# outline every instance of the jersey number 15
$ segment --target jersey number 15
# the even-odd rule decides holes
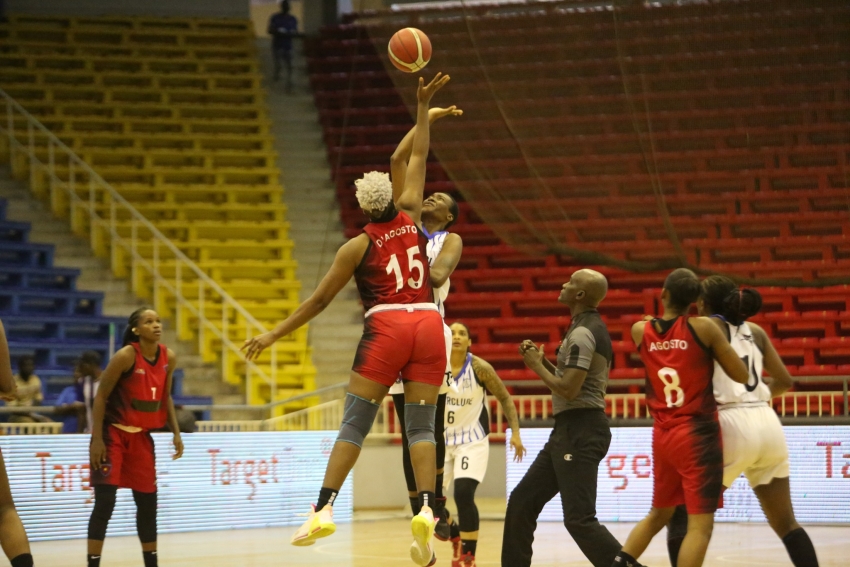
[[[422,287],[424,276],[424,266],[421,260],[414,257],[420,253],[419,246],[414,246],[407,249],[408,263],[408,272],[412,275],[407,279],[407,284],[414,289],[418,289]],[[396,293],[401,290],[404,284],[400,263],[396,254],[392,254],[386,268],[387,275],[394,274],[396,281]],[[418,277],[414,280],[413,275],[413,271],[418,271]]]

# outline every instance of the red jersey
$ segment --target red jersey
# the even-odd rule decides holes
[[[648,406],[657,426],[666,429],[695,418],[706,417],[716,419],[716,404],[713,392],[712,380],[714,371],[714,361],[709,351],[701,343],[685,317],[679,317],[671,321],[656,319],[645,324],[643,339],[639,351],[647,373],[645,392]],[[663,332],[656,331],[655,323],[659,323]]]
[[[167,384],[168,364],[167,346],[159,344],[155,361],[148,361],[141,352],[139,343],[131,343],[135,351],[135,361],[133,367],[121,377],[111,393],[107,402],[105,419],[106,423],[116,423],[122,425],[138,427],[148,430],[164,427],[167,421],[167,408],[163,400]]]
[[[355,272],[355,279],[364,307],[368,310],[377,305],[428,303],[434,302],[426,250],[428,239],[416,226],[406,213],[399,211],[392,220],[380,223],[372,222],[364,226],[364,232],[370,237],[370,244],[360,264]]]

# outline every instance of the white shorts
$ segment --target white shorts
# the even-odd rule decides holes
[[[449,389],[448,384],[451,377],[451,360],[452,338],[451,329],[443,321],[443,327],[447,359],[446,376],[440,388],[439,394],[443,394],[447,393]],[[404,393],[403,383],[400,376],[391,387],[388,393],[391,395],[400,394]]]
[[[444,488],[448,488],[453,479],[464,478],[470,478],[482,483],[486,473],[489,456],[489,435],[483,439],[474,442],[446,447],[445,464],[443,483]]]
[[[788,451],[782,427],[778,417],[773,409],[766,404],[750,406],[740,406],[719,410],[719,421],[721,425],[724,463],[723,485],[729,487],[743,472],[751,487],[768,484],[775,478],[786,478],[790,475]]]

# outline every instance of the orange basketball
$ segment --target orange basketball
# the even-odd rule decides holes
[[[404,28],[395,33],[390,40],[388,47],[389,57],[394,66],[400,70],[409,73],[417,72],[424,68],[430,60],[432,52],[430,40],[423,32],[415,28]]]

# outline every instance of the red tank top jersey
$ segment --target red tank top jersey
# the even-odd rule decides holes
[[[164,427],[167,421],[167,408],[163,400],[167,382],[168,364],[168,354],[167,347],[160,344],[156,358],[153,362],[146,360],[140,349],[139,343],[131,343],[135,351],[135,361],[133,367],[121,377],[108,398],[106,412],[106,422],[142,428],[148,430]]]
[[[370,239],[369,247],[355,273],[355,280],[364,306],[367,310],[377,305],[396,304],[434,303],[433,292],[430,282],[429,267],[426,251],[428,240],[416,226],[406,213],[399,211],[393,219],[385,222],[367,224],[363,229]]]
[[[648,406],[657,426],[666,429],[695,418],[716,418],[716,404],[713,392],[712,380],[714,371],[714,361],[709,351],[703,346],[689,324],[687,317],[680,317],[671,322],[657,319],[646,323],[642,342],[640,346],[640,356],[646,368],[647,376],[645,389]],[[663,332],[658,332],[655,327],[656,321],[662,325]]]

